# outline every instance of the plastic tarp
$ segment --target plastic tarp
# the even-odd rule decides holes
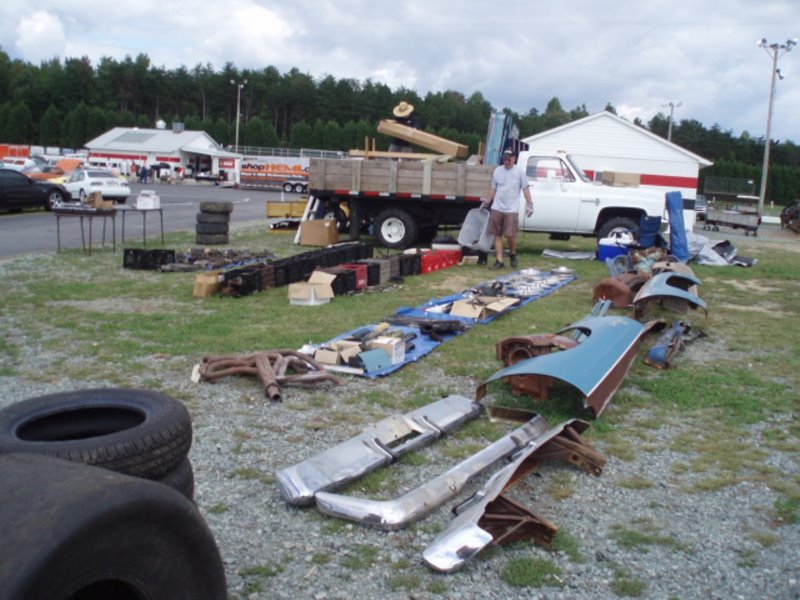
[[[670,225],[670,253],[679,261],[684,263],[688,261],[690,257],[683,215],[683,199],[680,190],[666,193],[666,202]]]
[[[509,296],[518,298],[519,302],[502,312],[492,314],[481,320],[451,315],[445,311],[453,302],[471,297],[471,290],[432,300],[415,308],[401,307],[396,312],[396,316],[420,317],[441,320],[457,320],[469,325],[486,324],[507,313],[527,305],[537,299],[547,296],[576,279],[575,275],[567,277],[559,277],[557,281],[541,289],[538,293],[522,297],[516,293],[513,285],[509,285],[506,290]],[[416,334],[412,342],[414,347],[406,351],[403,362],[368,372],[356,373],[344,368],[328,367],[332,371],[348,373],[368,378],[376,378],[390,374],[428,354],[445,342],[463,333],[458,331],[442,334],[439,342],[422,333],[419,327],[392,325],[392,329],[400,330],[405,334]],[[319,346],[325,346],[337,341],[351,337],[356,332],[364,328],[360,327],[340,335]],[[498,281],[510,280],[514,274],[498,279]],[[376,323],[365,326],[372,329],[378,325]]]

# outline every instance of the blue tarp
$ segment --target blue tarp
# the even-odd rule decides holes
[[[499,313],[494,313],[481,320],[452,315],[446,312],[445,308],[454,302],[471,297],[470,290],[432,300],[415,308],[403,307],[396,310],[395,317],[414,317],[439,320],[454,320],[462,322],[468,326],[488,323],[500,316],[527,305],[537,299],[549,295],[575,279],[576,277],[560,277],[558,282],[544,288],[537,294],[525,297],[519,297],[520,302]],[[362,373],[355,373],[345,369],[340,370],[368,378],[375,378],[387,375],[428,354],[443,343],[451,340],[463,332],[449,332],[440,334],[441,341],[434,340],[425,334],[416,326],[392,325],[391,329],[400,331],[404,334],[415,334],[412,348],[406,352],[404,361],[384,368]],[[320,347],[330,346],[334,342],[350,338],[358,332],[363,332],[366,327],[370,332],[379,324],[375,323],[346,332],[320,345]],[[510,286],[506,289],[507,295],[513,296],[514,288]],[[512,278],[508,276],[495,281],[502,281]],[[443,307],[441,311],[431,310],[439,306]],[[336,366],[330,369],[336,371]]]
[[[670,226],[670,254],[674,256],[677,260],[684,263],[689,260],[688,242],[687,240],[683,215],[683,199],[680,190],[666,193],[666,201]]]

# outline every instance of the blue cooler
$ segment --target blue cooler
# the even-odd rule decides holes
[[[603,261],[607,259],[616,257],[616,256],[629,254],[630,246],[617,243],[618,242],[608,243],[604,243],[602,240],[598,245],[597,256],[598,260]]]
[[[629,253],[631,245],[634,243],[634,239],[630,232],[615,231],[609,237],[598,239],[597,259],[601,261],[621,255]]]

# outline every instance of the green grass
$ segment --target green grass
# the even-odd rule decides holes
[[[517,587],[541,587],[545,586],[560,587],[564,586],[563,572],[554,562],[548,559],[532,558],[516,558],[508,561],[502,571],[502,578],[510,585]]]
[[[649,551],[649,546],[659,546],[678,551],[688,552],[690,550],[675,536],[668,533],[663,533],[662,528],[648,519],[639,519],[628,525],[614,524],[611,529],[611,536],[624,548],[637,550],[645,553]]]

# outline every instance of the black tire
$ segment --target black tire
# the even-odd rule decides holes
[[[146,479],[157,479],[177,468],[187,455],[192,441],[192,428],[189,413],[183,404],[163,394],[146,390],[111,388],[100,388],[58,393],[27,399],[0,410],[0,454],[16,452],[43,454],[95,466]]]
[[[199,221],[196,225],[196,233],[201,234],[228,234],[229,230],[229,223],[199,223]]]
[[[0,557],[0,581],[3,597],[24,600],[87,600],[99,598],[163,600],[227,599],[227,589],[223,564],[211,531],[194,504],[170,488],[156,483],[50,457],[21,454],[0,455],[0,486],[15,493],[0,493]]]
[[[282,188],[284,192],[289,193],[293,192],[293,187],[291,183],[290,182],[286,182],[282,184]]]
[[[305,191],[305,186],[300,183],[296,183],[298,184],[294,184],[293,189],[294,192],[299,193],[304,193]]]
[[[118,204],[126,204],[127,200],[127,197],[124,197],[122,198],[115,199]]]
[[[635,234],[639,229],[639,224],[634,219],[627,217],[612,217],[604,222],[600,227],[598,231],[598,239],[602,239],[610,236],[611,232],[615,230],[623,230]]]
[[[384,246],[390,248],[406,248],[414,244],[417,239],[417,225],[415,220],[405,211],[398,209],[387,209],[378,214],[375,220],[375,236],[379,243]]]
[[[196,236],[196,243],[203,245],[210,245],[229,244],[229,238],[228,234],[202,234],[198,233]]]
[[[200,212],[209,213],[213,213],[230,214],[233,209],[233,202],[213,201],[204,201],[199,204]]]
[[[190,500],[193,500],[194,494],[194,476],[192,464],[187,456],[177,467],[160,478],[156,481],[177,491]]]
[[[230,213],[212,213],[198,212],[196,216],[197,223],[230,223]]]

